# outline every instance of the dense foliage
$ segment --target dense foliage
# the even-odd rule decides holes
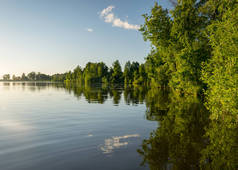
[[[111,65],[113,66],[109,68],[106,64],[102,62],[96,63],[88,62],[84,69],[78,66],[72,71],[67,72],[62,74],[58,73],[51,76],[45,74],[32,72],[26,75],[23,72],[22,76],[17,76],[13,75],[11,80],[9,74],[3,75],[3,80],[24,81],[48,81],[50,80],[56,82],[64,82],[68,84],[76,83],[79,85],[89,85],[101,83],[108,84],[125,84],[126,86],[133,85],[147,85],[147,74],[145,69],[145,65],[137,62],[132,62],[128,61],[125,65],[124,72],[119,61],[117,60]]]
[[[90,63],[92,62],[87,63],[84,69],[78,66],[73,70],[73,72],[70,71],[65,74],[64,82],[69,83],[77,83],[87,85],[98,83],[112,84],[139,85],[146,85],[147,80],[147,76],[144,64],[140,64],[137,62],[132,62],[132,64],[129,60],[125,65],[124,68],[124,72],[118,60],[117,59],[114,63],[113,61],[112,67],[109,68],[106,64],[102,62],[98,63]]]
[[[169,14],[168,9],[164,9],[156,3],[149,14],[144,15],[145,19],[145,23],[141,29],[145,39],[150,41],[152,48],[151,52],[146,59],[147,73],[149,81],[152,86],[167,86],[174,92],[173,97],[172,104],[167,105],[166,115],[160,123],[161,127],[147,140],[144,141],[143,148],[140,152],[144,157],[144,161],[148,163],[152,169],[162,169],[171,163],[175,169],[238,169],[238,103],[238,0],[179,0]],[[186,125],[186,121],[191,121],[194,116],[202,118],[205,114],[199,115],[196,113],[191,119],[185,120],[183,114],[190,115],[194,112],[187,106],[192,100],[187,100],[194,95],[200,94],[205,103],[206,108],[209,112],[209,125],[206,127],[199,126],[203,123],[200,123],[198,128],[205,129],[198,137],[206,144],[206,147],[197,146],[197,142],[189,137],[194,133],[191,129],[196,122]],[[194,155],[199,158],[200,164],[189,163],[189,157]],[[186,141],[192,146],[184,146],[179,142]],[[175,104],[173,108],[173,99],[180,99]],[[187,160],[182,163],[178,162],[178,154],[182,161]],[[180,124],[184,124],[183,128],[180,133]],[[182,152],[178,153],[180,146]],[[188,140],[183,136],[189,136]],[[175,129],[172,128],[176,125]]]

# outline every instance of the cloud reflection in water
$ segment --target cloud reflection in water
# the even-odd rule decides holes
[[[132,134],[130,135],[118,136],[110,138],[105,139],[105,143],[103,147],[102,145],[100,148],[103,153],[106,154],[112,153],[114,149],[117,149],[124,146],[128,145],[128,141],[125,141],[125,139],[132,138],[140,137],[140,135],[138,134]],[[119,140],[124,140],[123,142]]]
[[[3,128],[10,130],[19,131],[24,131],[33,129],[33,127],[25,124],[25,123],[15,120],[1,120],[0,123],[0,127]]]

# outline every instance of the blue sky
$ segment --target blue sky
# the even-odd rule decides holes
[[[57,73],[61,73],[72,69],[78,65],[83,66],[89,61],[93,62],[102,61],[110,66],[113,61],[117,59],[124,65],[127,60],[143,62],[150,48],[149,43],[144,42],[142,35],[137,29],[139,25],[143,24],[144,20],[141,15],[149,12],[155,1],[153,0],[0,0],[0,71],[0,76],[7,73],[19,75],[24,72],[27,73],[31,71],[38,71],[49,74]],[[170,8],[169,0],[157,0],[160,4],[166,8]]]

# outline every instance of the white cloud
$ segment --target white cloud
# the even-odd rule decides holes
[[[104,21],[108,23],[114,22],[113,21],[114,19],[114,15],[115,14],[111,13],[109,14],[104,17]]]
[[[106,23],[112,23],[112,26],[117,27],[123,28],[126,29],[137,30],[141,27],[138,25],[129,24],[128,21],[122,21],[121,19],[116,17],[112,11],[114,7],[115,8],[114,6],[108,6],[107,8],[103,9],[100,13],[100,17],[103,18]]]
[[[89,32],[93,32],[93,30],[94,29],[90,28],[85,29]]]
[[[113,8],[116,8],[113,6],[108,6],[108,7],[102,10],[100,14],[101,17],[103,17],[112,11]]]

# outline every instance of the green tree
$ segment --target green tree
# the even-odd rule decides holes
[[[34,72],[30,72],[27,76],[29,80],[34,81],[36,80],[36,73]]]
[[[73,73],[74,81],[80,84],[84,83],[83,82],[83,71],[81,67],[79,66],[78,66],[74,69]]]
[[[35,75],[35,80],[38,81],[50,81],[51,80],[51,76],[44,74],[43,74],[39,72]]]
[[[10,74],[7,74],[3,75],[3,80],[7,81],[10,80]]]
[[[26,76],[24,72],[21,77],[21,80],[24,81],[28,80],[27,76]]]
[[[123,74],[124,78],[124,82],[126,85],[132,83],[130,82],[132,77],[131,72],[131,62],[129,61],[127,61],[124,67],[124,71]]]
[[[146,65],[142,64],[138,66],[140,67],[139,68],[138,71],[135,72],[133,84],[138,85],[146,85],[147,81],[147,75],[145,70],[145,66]]]
[[[15,80],[17,79],[15,75],[13,73],[12,80],[16,81]]]
[[[205,5],[210,8],[202,9],[207,12],[209,18],[213,18],[206,30],[206,33],[209,38],[209,43],[212,50],[211,57],[208,61],[204,63],[202,80],[207,84],[206,97],[206,105],[211,114],[210,115],[211,123],[206,134],[206,135],[210,140],[210,144],[202,151],[203,155],[202,164],[203,162],[203,167],[208,169],[215,166],[218,169],[238,169],[238,163],[237,156],[238,144],[238,90],[237,91],[238,84],[238,29],[237,25],[238,21],[238,5],[236,0],[227,0],[219,1],[209,0]],[[206,160],[210,160],[210,164],[205,164]]]
[[[55,74],[51,76],[51,80],[54,81],[64,82],[66,79],[66,74],[68,73],[58,74],[60,73],[56,74]]]
[[[210,49],[207,44],[207,40],[201,32],[206,28],[207,20],[201,14],[200,9],[203,1],[191,0],[180,0],[173,10],[170,11],[172,15],[169,15],[168,11],[157,4],[152,8],[150,16],[149,14],[144,15],[145,19],[145,23],[141,30],[145,40],[149,40],[152,45],[152,50],[146,61],[146,68],[149,72],[148,74],[153,84],[161,86],[168,86],[181,93],[192,94],[196,93],[201,88],[202,84],[200,79],[201,75],[201,65],[203,61],[206,61],[209,56]],[[147,67],[153,67],[151,69]]]
[[[115,84],[119,83],[123,83],[123,75],[122,71],[121,66],[118,60],[116,60],[113,64],[113,68],[111,69],[113,69],[111,77],[111,83]]]
[[[222,14],[221,19],[214,20],[212,23],[207,29],[207,36],[209,36],[209,43],[212,48],[212,53],[211,57],[208,61],[204,63],[203,74],[202,80],[207,84],[208,88],[206,92],[207,96],[207,106],[211,112],[211,119],[224,119],[224,115],[233,115],[233,119],[235,119],[238,112],[238,92],[237,90],[238,84],[238,29],[237,25],[238,19],[238,4],[232,4],[236,1],[230,1],[223,1],[229,4],[230,2],[230,6],[226,6],[227,11],[224,12],[223,9],[219,8],[217,13]],[[220,7],[223,7],[222,3]]]

